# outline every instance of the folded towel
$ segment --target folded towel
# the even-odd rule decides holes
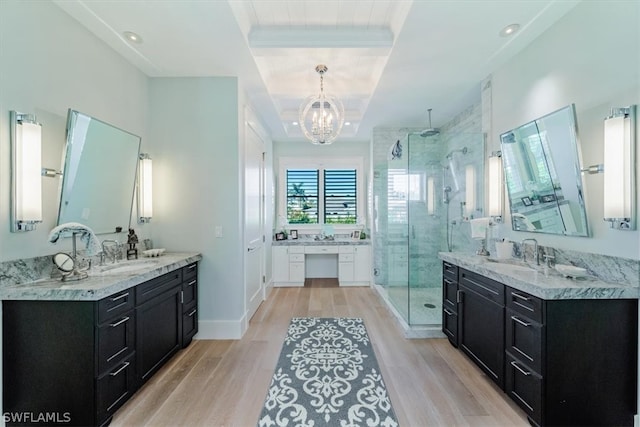
[[[489,217],[484,218],[470,219],[471,237],[473,239],[484,239],[486,236],[486,231],[489,224]]]
[[[86,247],[86,252],[88,256],[92,256],[101,252],[101,243],[95,234],[92,229],[80,223],[72,222],[59,225],[50,231],[49,238],[50,243],[56,243],[61,236],[66,233],[71,233],[75,232],[80,234],[80,238]]]

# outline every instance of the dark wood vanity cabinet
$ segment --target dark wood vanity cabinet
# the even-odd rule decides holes
[[[455,313],[458,318],[457,345],[525,411],[532,425],[541,426],[611,425],[620,426],[632,426],[636,410],[638,343],[638,299],[590,299],[545,300],[445,262],[443,266],[443,308]],[[457,300],[452,296],[452,272],[457,268]],[[447,330],[443,322],[443,330],[455,346]],[[457,301],[457,308],[450,307]]]
[[[139,383],[144,383],[172,356],[182,347],[182,306],[181,302],[182,280],[182,270],[177,270],[157,278],[136,287],[137,369]]]
[[[197,279],[197,264],[194,263],[98,301],[47,301],[3,300],[3,407],[6,425],[54,425],[87,426],[108,424],[116,410],[173,355],[190,341],[194,333],[192,325],[185,340],[183,325],[184,314],[197,307],[197,292],[192,282]],[[194,312],[192,321],[197,325],[197,316]],[[189,294],[185,305],[185,288]]]
[[[459,268],[459,294],[458,313],[459,323],[458,327],[459,341],[459,348],[475,361],[478,366],[495,382],[502,388],[504,384],[504,304],[505,286],[500,283],[464,269]]]
[[[198,314],[197,300],[198,288],[197,265],[195,263],[188,266],[183,269],[182,298],[182,314],[183,318],[182,323],[182,348],[188,346],[194,336],[198,331]]]
[[[636,409],[637,347],[637,300],[620,299],[608,300],[543,300],[518,290],[507,288],[506,331],[505,339],[506,357],[505,391],[527,414],[532,424],[540,426],[601,425],[631,426]]]
[[[443,262],[443,293],[442,291],[443,301],[442,330],[452,344],[458,348],[458,267],[447,262]]]

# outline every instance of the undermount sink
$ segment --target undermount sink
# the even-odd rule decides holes
[[[565,277],[570,278],[577,278],[584,277],[588,275],[588,271],[584,268],[578,267],[571,265],[557,264],[555,267],[556,270]]]
[[[94,274],[98,274],[102,275],[107,274],[113,274],[133,272],[139,270],[151,267],[159,263],[157,260],[143,260],[139,261],[132,261],[113,264],[109,264],[102,266],[97,267]]]
[[[507,272],[536,272],[537,270],[526,265],[517,263],[513,260],[509,259],[487,258],[487,260],[491,262],[491,266],[500,270]]]
[[[511,264],[505,264],[499,263],[495,265],[500,267],[497,269],[499,269],[516,272],[535,272],[536,270],[527,266]]]

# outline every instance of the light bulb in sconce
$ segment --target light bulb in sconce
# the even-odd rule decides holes
[[[634,148],[635,122],[635,105],[627,108],[614,108],[604,122],[604,220],[610,222],[612,228],[623,230],[635,230],[634,212],[635,152]]]
[[[503,184],[502,162],[500,150],[492,153],[488,160],[489,176],[489,192],[488,196],[489,216],[497,219],[502,217]]]
[[[472,219],[476,206],[476,177],[475,166],[471,164],[466,166],[465,171],[465,216]]]
[[[10,111],[10,125],[11,131],[10,138],[12,155],[11,162],[12,183],[11,196],[11,232],[18,232],[35,230],[37,224],[42,222],[42,191],[41,176],[42,172],[41,159],[41,126],[34,115],[19,113],[15,111]]]
[[[427,211],[428,215],[434,215],[435,207],[435,186],[434,179],[433,177],[429,177],[427,181]]]
[[[139,167],[138,184],[138,210],[139,222],[142,223],[149,222],[153,215],[152,184],[152,160],[149,155],[144,153],[140,155]]]

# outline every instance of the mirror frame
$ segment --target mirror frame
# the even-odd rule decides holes
[[[131,227],[137,181],[141,143],[141,137],[77,110],[69,109],[66,130],[66,141],[62,162],[63,177],[60,181],[57,223],[78,222],[88,226],[97,234],[117,233],[119,229],[127,229]],[[91,160],[100,167],[91,169],[90,173],[85,177],[85,188],[87,180],[95,186],[89,191],[78,187],[79,180],[77,173],[82,173],[81,164],[87,161],[89,138],[93,132],[95,137],[96,129],[90,127],[94,122],[102,132],[97,134],[98,139],[91,139],[101,143],[105,141],[129,148],[128,143],[135,144],[124,155],[116,149],[98,145],[93,147],[99,147],[97,154],[115,151],[109,159],[102,157]],[[79,212],[79,206],[74,206],[75,213],[70,214],[66,208],[79,190],[82,198],[87,200],[85,207]],[[100,219],[113,218],[118,216],[123,222],[110,224]],[[84,119],[86,124],[84,128],[78,128],[78,119]],[[99,223],[90,221],[91,215],[96,218],[95,212],[101,212],[98,216]],[[116,206],[119,213],[109,212],[107,208]],[[74,144],[83,144],[78,148],[74,149]],[[71,161],[72,156],[76,156],[76,161]],[[107,186],[113,183],[117,188]],[[104,198],[112,197],[110,202]],[[121,211],[126,207],[126,214]],[[105,134],[105,130],[112,133]],[[82,137],[76,141],[78,135]],[[96,198],[93,194],[100,194]]]
[[[506,187],[513,230],[581,237],[590,237],[590,231],[588,222],[584,192],[585,185],[581,171],[581,155],[574,103],[566,106],[501,134],[500,137],[504,178]],[[569,139],[560,141],[565,143],[560,150],[564,158],[570,156],[573,160],[570,167],[557,168],[554,163],[554,151],[556,156],[555,163],[558,164],[558,140],[549,140],[549,120],[558,118],[565,120],[559,115],[566,115],[566,122],[561,124],[569,129],[561,129],[561,136],[567,134]],[[532,150],[520,149],[520,160],[516,159],[512,149],[507,149],[507,144],[522,144],[525,139],[534,137],[538,140],[537,154]],[[518,175],[521,186],[528,185],[530,194],[513,194],[514,183],[509,179],[514,172]],[[544,183],[548,184],[544,189],[536,188],[536,181],[542,174],[545,178]],[[527,165],[530,173],[524,175],[522,169],[509,166],[516,163]],[[527,133],[526,138],[518,135],[523,133]],[[545,230],[544,222],[550,224]]]

